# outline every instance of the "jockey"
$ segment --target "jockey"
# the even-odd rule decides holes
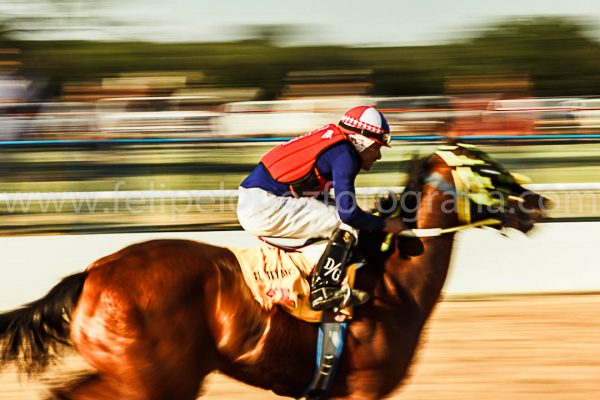
[[[330,240],[324,253],[321,257],[311,278],[310,302],[313,309],[318,310],[362,304],[368,300],[367,293],[359,290],[345,291],[341,287],[350,250],[357,240],[359,229],[370,231],[385,231],[389,233],[397,233],[405,229],[400,218],[382,218],[361,210],[356,203],[354,182],[360,170],[369,170],[376,161],[381,158],[381,146],[390,147],[390,132],[388,124],[383,115],[373,106],[359,106],[347,111],[338,125],[330,124],[275,147],[263,157],[258,165],[240,185],[237,213],[240,224],[247,231],[258,236],[297,238],[326,238]],[[333,186],[336,204],[327,204],[329,189]]]

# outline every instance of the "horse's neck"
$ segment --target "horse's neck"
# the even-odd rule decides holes
[[[423,250],[420,255],[411,257],[409,259],[403,258],[396,252],[387,262],[384,275],[388,285],[404,292],[395,295],[410,298],[423,313],[426,318],[436,303],[439,297],[447,276],[453,244],[454,234],[445,234],[437,237],[422,238]],[[426,185],[421,194],[421,203],[418,210],[417,228],[421,229],[434,228],[442,228],[454,226],[458,223],[457,217],[449,203],[451,199],[450,195],[445,195],[436,188],[430,185]],[[452,176],[448,168],[439,167],[435,170],[449,182],[452,183]],[[449,211],[444,212],[444,204]]]

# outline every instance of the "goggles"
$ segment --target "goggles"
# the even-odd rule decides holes
[[[391,136],[389,132],[380,133],[376,133],[365,129],[361,129],[353,127],[344,123],[340,122],[340,126],[350,131],[360,134],[377,142],[382,145],[387,146],[385,147],[390,147],[391,140]]]

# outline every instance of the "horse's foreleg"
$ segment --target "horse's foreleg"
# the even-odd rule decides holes
[[[394,389],[393,384],[385,379],[385,371],[377,370],[362,370],[346,377],[346,389],[345,393],[336,392],[334,384],[331,395],[328,399],[335,400],[376,400],[384,398]]]
[[[196,399],[203,379],[199,379],[196,384],[189,384],[189,380],[187,380],[187,385],[178,385],[167,389],[165,386],[159,383],[157,388],[146,384],[139,386],[132,382],[124,383],[102,375],[97,373],[81,377],[62,387],[53,389],[50,396],[47,400],[156,400],[169,400],[173,399],[190,400]]]
[[[120,390],[118,386],[112,384],[107,380],[103,378],[100,374],[94,373],[93,374],[85,375],[74,380],[62,387],[53,389],[48,400],[75,400],[116,399],[120,394]]]
[[[385,396],[374,393],[364,390],[359,390],[352,392],[350,395],[339,397],[334,396],[326,398],[329,400],[378,400],[383,398]]]

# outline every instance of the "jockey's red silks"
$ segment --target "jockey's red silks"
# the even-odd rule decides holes
[[[329,182],[321,176],[315,165],[319,155],[332,146],[349,138],[336,125],[330,124],[277,146],[265,155],[260,161],[274,180],[289,186],[295,196],[301,196],[298,187],[303,191],[325,190]],[[318,186],[314,179],[318,180]]]

